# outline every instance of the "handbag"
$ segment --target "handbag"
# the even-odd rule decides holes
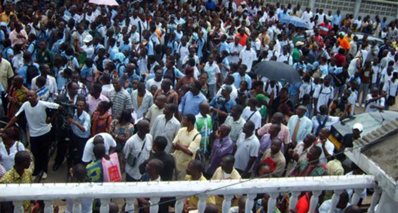
[[[114,153],[109,156],[110,160],[106,160],[105,158],[102,159],[103,175],[104,182],[118,182],[122,180],[121,174],[120,165],[117,153]]]
[[[137,160],[140,156],[142,152],[146,142],[146,139],[145,139],[143,144],[141,148],[141,150],[137,157],[130,152],[127,158],[127,163],[129,166],[134,167],[137,161]]]

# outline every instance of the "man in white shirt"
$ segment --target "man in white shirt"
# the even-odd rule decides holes
[[[335,147],[334,145],[328,138],[330,134],[330,131],[325,128],[322,128],[320,132],[317,140],[314,144],[322,149],[322,153],[319,159],[319,160],[321,163],[326,165],[331,156],[333,155]]]
[[[137,129],[138,129],[137,133],[132,136],[127,140],[125,145],[123,149],[123,153],[125,157],[126,161],[126,165],[125,169],[126,173],[126,181],[129,182],[139,181],[142,176],[139,170],[139,166],[146,160],[150,157],[150,153],[152,149],[152,145],[153,139],[151,134],[149,134],[150,130],[150,126],[148,121],[144,120],[140,120],[136,125]]]
[[[105,154],[108,155],[112,153],[115,150],[116,146],[116,142],[113,138],[109,133],[100,133],[92,137],[87,141],[85,146],[84,148],[82,160],[85,163],[89,163],[92,161],[96,160],[93,150],[95,145],[98,144],[104,144],[105,148]]]
[[[153,97],[151,93],[145,89],[145,84],[141,82],[140,82],[138,86],[137,90],[133,91],[131,95],[132,105],[134,112],[136,113],[137,119],[143,118],[146,113],[153,103]],[[141,99],[141,102],[139,102],[139,99]]]
[[[321,86],[316,88],[313,95],[314,100],[314,104],[316,108],[315,110],[315,114],[320,111],[320,106],[325,105],[329,106],[331,101],[333,100],[334,90],[332,86],[330,84],[331,77],[330,76],[326,76],[324,79],[324,82]]]
[[[176,105],[171,103],[166,105],[163,112],[163,115],[159,115],[154,121],[154,123],[152,127],[151,128],[150,133],[156,140],[156,137],[160,136],[164,136],[167,140],[167,145],[164,151],[167,153],[171,153],[172,149],[172,142],[173,140],[176,136],[181,126],[180,122],[176,119],[174,115],[177,110],[177,106]]]
[[[251,121],[253,122],[255,126],[255,130],[259,129],[261,126],[261,120],[262,118],[260,112],[256,109],[258,102],[259,101],[255,98],[250,98],[248,101],[248,106],[243,110],[242,117],[244,119],[247,121]]]
[[[255,51],[251,48],[251,42],[247,42],[246,45],[246,49],[244,49],[240,52],[239,57],[241,63],[247,66],[247,68],[246,72],[250,72],[252,68],[253,62],[257,60],[257,55]]]
[[[48,154],[52,139],[51,136],[51,123],[47,123],[47,116],[46,109],[60,109],[60,106],[57,104],[38,100],[36,92],[32,90],[27,92],[27,97],[28,101],[24,102],[18,111],[6,126],[4,130],[14,125],[17,121],[22,112],[24,112],[28,124],[30,136],[31,150],[35,158],[35,170],[32,175],[35,176],[42,172],[44,173],[42,177],[44,180],[47,176],[48,166]],[[3,129],[0,129],[0,133],[2,133]]]
[[[293,144],[297,144],[297,142],[304,140],[305,137],[310,133],[311,133],[312,127],[312,123],[310,119],[305,116],[305,115],[307,111],[307,107],[302,105],[296,109],[296,115],[291,116],[287,125],[291,137],[291,141]]]
[[[385,99],[383,96],[379,95],[379,89],[375,87],[373,89],[372,87],[371,93],[367,95],[367,98],[365,104],[365,112],[373,112],[383,110],[385,107]]]
[[[304,11],[301,17],[305,22],[309,23],[311,18],[313,17],[313,13],[309,7],[305,10],[307,11]]]
[[[236,151],[234,156],[236,160],[234,166],[236,168],[243,178],[249,178],[253,169],[254,162],[258,156],[259,151],[260,143],[257,137],[255,136],[254,131],[255,126],[252,121],[248,121],[244,126],[241,134],[238,139],[236,144],[237,146]]]
[[[224,123],[225,124],[230,126],[231,127],[230,136],[234,144],[236,144],[239,137],[242,132],[243,127],[246,122],[245,119],[242,118],[243,106],[238,104],[232,107],[230,114],[226,119]]]

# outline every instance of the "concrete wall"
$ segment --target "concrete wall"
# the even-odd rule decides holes
[[[265,2],[269,3],[274,4],[278,2],[282,4],[286,4],[290,3],[294,6],[300,3],[302,6],[302,10],[309,6],[315,9],[320,8],[324,9],[325,14],[330,10],[333,11],[333,15],[339,9],[343,15],[348,14],[354,14],[355,18],[359,15],[363,16],[370,15],[373,19],[377,14],[382,19],[383,17],[387,17],[389,21],[394,20],[398,18],[398,2],[388,2],[380,0],[319,0],[268,0]]]

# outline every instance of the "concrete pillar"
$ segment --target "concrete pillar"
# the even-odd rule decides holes
[[[357,18],[359,14],[360,8],[362,1],[363,0],[355,0],[354,11],[354,18]]]
[[[309,2],[309,6],[311,9],[311,11],[315,11],[315,0],[310,0]]]
[[[396,211],[398,208],[398,203],[391,198],[390,197],[387,192],[384,191],[380,199],[378,207],[376,213],[397,212]]]

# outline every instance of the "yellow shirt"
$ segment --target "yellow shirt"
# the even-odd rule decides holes
[[[189,199],[189,205],[192,206],[196,207],[196,208],[198,207],[199,197],[197,196],[191,196]],[[214,196],[210,196],[206,199],[206,203],[209,204],[214,204],[214,205],[216,204]],[[202,173],[202,175],[198,181],[207,181],[207,180],[203,175]],[[186,175],[186,176],[185,180],[189,180],[188,181],[192,180],[190,175]]]
[[[234,168],[227,178],[224,174],[224,172],[221,167],[218,167],[214,173],[211,179],[212,180],[224,180],[237,179],[241,179],[241,177],[238,171],[235,169]],[[224,198],[220,196],[215,196],[215,198],[216,206],[219,212],[222,212],[222,204],[224,200]],[[238,199],[235,199],[235,197],[232,201],[231,206],[237,206],[238,204]],[[235,195],[236,198],[240,198],[241,195]]]
[[[25,169],[21,177],[14,168],[12,168],[0,179],[0,183],[5,184],[29,184],[33,182],[31,170],[27,169]],[[30,207],[30,202],[28,201],[24,201],[23,206],[25,211],[29,211]]]
[[[201,137],[200,133],[194,128],[193,130],[189,132],[187,131],[187,127],[182,127],[178,132],[175,138],[174,139],[173,144],[175,144],[178,140],[182,146],[188,146],[188,149],[194,154],[191,156],[185,153],[180,150],[175,150],[174,155],[176,162],[176,169],[179,171],[185,171],[187,167],[189,162],[195,158],[196,151],[198,150],[200,145]]]
[[[8,91],[8,79],[13,77],[14,75],[11,64],[5,59],[1,59],[0,64],[0,83],[3,87],[6,92]]]

